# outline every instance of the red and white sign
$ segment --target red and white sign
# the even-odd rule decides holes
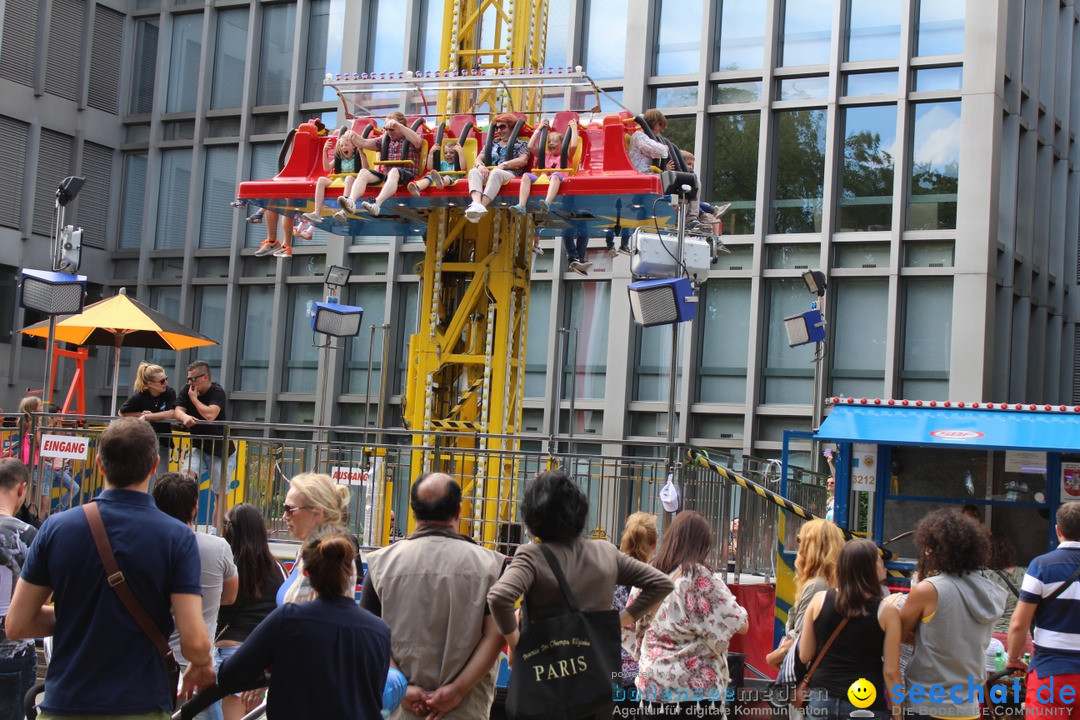
[[[43,435],[40,448],[40,456],[53,458],[79,460],[85,460],[88,452],[89,439],[85,437],[62,435]]]
[[[954,430],[944,429],[931,431],[930,435],[936,438],[944,440],[957,440],[959,441],[977,439],[985,436],[983,432],[964,430]]]
[[[335,483],[343,483],[351,485],[362,485],[366,482],[368,474],[366,469],[348,466],[336,466],[331,468],[331,477]]]

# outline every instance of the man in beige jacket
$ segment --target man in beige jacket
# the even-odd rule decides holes
[[[411,505],[417,524],[416,530],[401,541],[366,555],[368,569],[360,605],[383,619],[391,627],[391,649],[393,662],[407,677],[410,687],[392,719],[411,720],[437,710],[446,720],[487,718],[494,698],[495,664],[504,641],[487,609],[486,594],[499,577],[504,563],[503,555],[480,547],[458,532],[461,513],[461,487],[448,474],[432,473],[420,476],[412,486]]]

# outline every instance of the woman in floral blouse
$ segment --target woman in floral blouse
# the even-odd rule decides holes
[[[707,559],[713,548],[713,534],[708,522],[696,511],[681,512],[664,534],[659,552],[653,562],[653,566],[672,577],[676,588],[659,606],[649,622],[647,617],[638,622],[638,635],[641,639],[637,685],[641,699],[652,705],[664,705],[670,712],[673,702],[683,706],[719,706],[724,698],[729,677],[726,654],[730,637],[748,632],[747,612],[737,602],[720,575],[707,566]]]

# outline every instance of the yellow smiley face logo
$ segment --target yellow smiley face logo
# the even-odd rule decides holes
[[[847,696],[850,703],[858,708],[864,709],[873,704],[876,698],[876,689],[874,685],[864,678],[860,678],[850,686],[847,692]]]

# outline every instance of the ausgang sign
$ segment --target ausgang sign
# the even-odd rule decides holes
[[[40,447],[40,456],[63,459],[82,460],[86,459],[88,450],[89,439],[84,437],[61,435],[43,435]]]
[[[931,436],[942,440],[949,440],[960,441],[977,439],[985,436],[983,432],[964,430],[957,430],[943,429],[929,432]]]

